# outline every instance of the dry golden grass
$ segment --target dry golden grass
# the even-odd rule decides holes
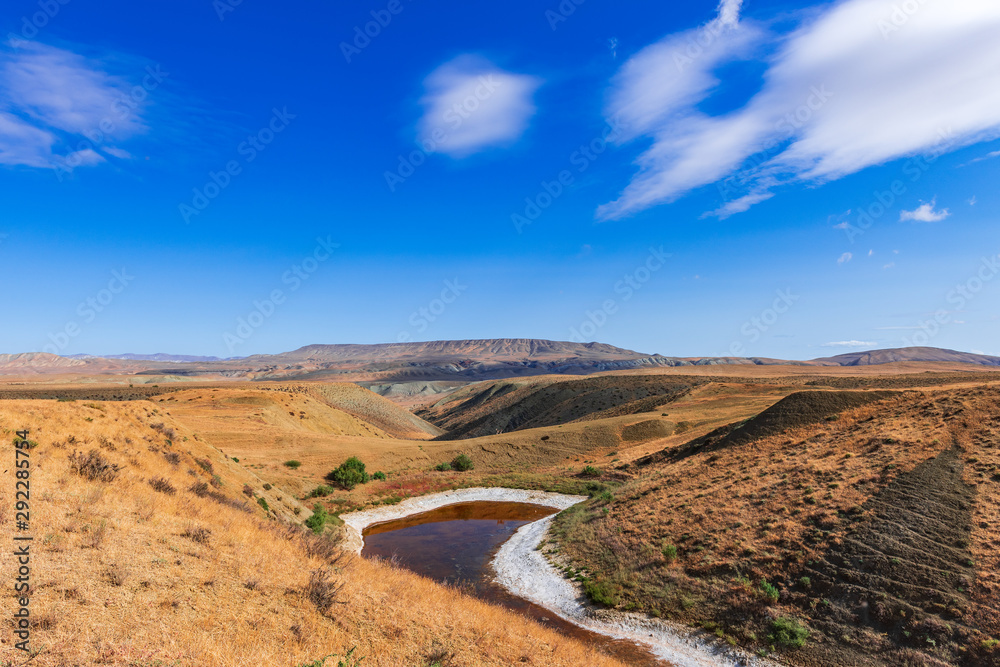
[[[14,429],[28,428],[39,446],[32,450],[33,616],[33,665],[208,665],[216,667],[297,665],[356,646],[366,665],[425,665],[433,655],[448,656],[446,664],[477,665],[617,665],[575,641],[513,614],[388,565],[354,558],[346,567],[307,554],[300,538],[268,519],[254,502],[248,512],[189,492],[190,485],[212,479],[194,460],[209,459],[223,486],[216,490],[234,503],[246,500],[239,490],[247,483],[260,492],[258,480],[169,416],[152,412],[160,403],[59,403],[52,401],[9,401],[0,403],[0,422],[8,427],[2,438],[12,440]],[[329,567],[344,586],[329,613],[321,613],[305,592],[312,571]],[[73,450],[94,451],[121,468],[113,482],[88,481],[70,468]],[[15,531],[9,508],[14,486],[11,466],[0,489],[0,532],[9,536]],[[0,661],[23,664],[5,630],[0,647]],[[161,478],[177,490],[173,494],[156,491],[148,481]],[[276,488],[267,496],[272,507],[289,500]],[[11,559],[3,559],[0,580],[11,581]],[[13,609],[13,591],[4,585],[2,606]],[[176,466],[164,454],[179,453]]]

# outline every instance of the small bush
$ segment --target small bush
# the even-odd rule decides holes
[[[618,605],[619,599],[612,589],[607,583],[602,581],[586,580],[583,584],[584,591],[593,602],[612,607]]]
[[[593,466],[589,465],[582,470],[582,475],[592,477],[596,477],[601,475],[601,471],[597,468]]]
[[[261,497],[260,496],[257,500],[258,504],[263,508],[265,512],[270,512],[270,509],[267,502],[265,498]]]
[[[188,527],[180,536],[188,538],[200,544],[208,544],[211,533],[210,529],[202,527]]]
[[[232,461],[239,463],[239,459],[236,457],[232,457]]]
[[[452,469],[463,472],[471,470],[474,468],[474,464],[471,458],[465,454],[458,454],[451,462]]]
[[[330,495],[334,490],[332,487],[324,485],[319,485],[307,494],[306,498],[310,498],[323,497]]]
[[[33,449],[38,447],[38,442],[31,440],[25,439],[17,435],[14,440],[14,445],[19,445],[26,442],[28,449]]]
[[[196,463],[205,471],[209,473],[213,473],[214,471],[213,464],[209,459],[205,458],[206,459],[195,459]]]
[[[299,460],[289,460],[283,463],[287,468],[295,469],[299,468],[302,464]]]
[[[269,483],[265,483],[262,488],[266,491],[271,489],[272,487]]]
[[[800,583],[803,588],[810,588],[811,586],[811,578],[807,576],[804,576],[799,579]]]
[[[329,570],[325,569],[318,569],[311,572],[308,584],[306,586],[305,592],[310,601],[314,604],[321,613],[328,611],[336,601],[343,584],[331,579]]]
[[[254,498],[254,492],[252,488],[249,484],[244,484],[242,491],[243,494],[249,498]]]
[[[678,551],[676,546],[672,544],[668,544],[663,547],[662,552],[663,556],[668,562],[672,562],[676,559],[678,555]]]
[[[71,469],[83,477],[91,481],[111,482],[116,478],[120,470],[120,466],[109,462],[98,450],[93,449],[85,455],[79,454],[75,451],[69,457]]]
[[[163,454],[165,458],[168,462],[174,466],[177,466],[180,462],[180,455],[175,452],[164,452]]]
[[[330,472],[326,477],[327,480],[338,485],[347,490],[351,490],[359,484],[367,483],[370,479],[369,475],[365,470],[365,465],[361,460],[356,457],[350,457],[336,469]]]
[[[386,481],[387,477],[385,473],[380,471],[376,471],[378,472],[373,473],[371,477],[375,480]]]
[[[452,468],[450,462],[445,462],[439,464],[435,466],[435,470],[440,471],[450,471]]]
[[[176,493],[176,489],[167,479],[160,477],[156,478],[150,479],[148,483],[154,490],[169,495],[173,495]]]
[[[778,589],[767,581],[762,579],[760,586],[760,591],[764,597],[772,602],[777,602],[780,595]]]
[[[313,514],[305,520],[305,524],[313,533],[318,534],[322,533],[329,516],[324,506],[320,503],[316,503],[313,508]]]
[[[796,649],[800,648],[804,646],[809,635],[808,629],[796,620],[788,617],[781,617],[772,621],[771,628],[771,632],[768,636],[769,640],[774,644],[782,647]]]

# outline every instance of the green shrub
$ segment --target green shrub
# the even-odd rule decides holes
[[[289,460],[283,463],[285,466],[290,468],[295,469],[299,468],[302,464],[299,460]]]
[[[777,588],[765,580],[761,579],[760,589],[765,598],[776,603],[779,598],[779,592]]]
[[[810,588],[811,586],[811,578],[807,576],[804,576],[800,578],[800,584],[805,588]]]
[[[377,471],[371,475],[371,479],[384,481],[387,479],[387,475],[381,471]]]
[[[307,494],[306,498],[310,498],[323,497],[327,496],[334,492],[334,490],[332,487],[324,485],[319,485]]]
[[[612,607],[618,605],[619,599],[610,585],[603,581],[585,580],[583,584],[584,591],[593,602]]]
[[[471,458],[465,454],[458,454],[451,462],[452,469],[463,472],[471,470],[474,468],[474,464]]]
[[[672,562],[676,559],[678,555],[678,551],[676,546],[672,544],[668,544],[663,547],[662,552],[663,556],[667,561]]]
[[[270,512],[270,509],[267,502],[266,501],[263,497],[258,497],[257,500],[258,504],[263,508],[265,512]]]
[[[239,459],[236,457],[232,457],[232,461],[239,463]]]
[[[304,524],[316,534],[321,534],[328,519],[329,515],[324,506],[320,503],[315,503],[313,509],[313,514],[305,520]]]
[[[440,471],[450,471],[452,468],[450,463],[445,462],[439,464],[435,466],[435,470]]]
[[[583,470],[581,474],[585,476],[597,477],[601,475],[601,471],[597,468],[588,464]]]
[[[773,644],[787,648],[797,649],[803,647],[809,635],[808,629],[796,620],[788,617],[780,617],[772,622],[771,627],[771,631],[768,637]]]
[[[327,480],[340,486],[347,490],[351,490],[359,484],[364,484],[370,481],[370,477],[365,470],[365,465],[361,460],[356,457],[350,457],[336,469],[330,472],[326,477]]]
[[[354,658],[356,647],[350,649],[343,658],[339,659],[335,667],[359,667],[364,658]],[[331,658],[338,658],[338,654],[332,654],[316,660],[301,665],[298,667],[334,667],[332,664],[327,666],[326,661]]]

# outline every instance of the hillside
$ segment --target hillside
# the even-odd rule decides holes
[[[1000,366],[1000,357],[978,354],[961,352],[947,349],[928,347],[909,347],[894,349],[886,349],[856,352],[816,359],[812,362],[832,365],[851,366],[877,365],[898,362],[944,362],[972,364],[986,366]]]
[[[691,388],[692,383],[669,376],[604,376],[591,378],[542,377],[525,380],[507,380],[477,383],[454,392],[417,414],[447,431],[440,439],[470,438],[514,431],[651,411],[671,401]]]
[[[683,442],[614,470],[628,479],[619,489],[561,514],[554,526],[562,559],[591,574],[593,595],[617,608],[634,608],[702,627],[764,652],[777,649],[796,665],[1000,665],[1000,610],[996,602],[1000,584],[1000,554],[996,520],[1000,506],[1000,387],[983,387],[914,391],[862,398],[855,393],[803,392],[783,400],[787,406],[729,428],[730,440],[702,448]]]
[[[204,665],[213,667],[298,666],[353,649],[364,666],[428,665],[435,663],[501,666],[529,661],[547,665],[620,664],[570,638],[387,563],[345,557],[332,541],[285,522],[310,515],[290,493],[267,483],[165,412],[166,403],[133,402],[89,403],[25,400],[0,402],[0,421],[31,430],[31,481],[32,587],[32,666],[61,667],[68,665]],[[6,536],[14,533],[12,466],[0,488],[0,527]],[[14,657],[11,631],[0,634],[0,663]],[[14,588],[6,586],[0,597],[6,609],[16,609]],[[0,575],[12,582],[14,558],[0,560]],[[15,435],[7,428],[8,451]]]

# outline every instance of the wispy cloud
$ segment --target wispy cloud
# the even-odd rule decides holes
[[[823,342],[822,347],[842,348],[848,348],[871,347],[877,344],[875,341],[846,340],[844,341],[836,341],[824,343]]]
[[[532,97],[542,82],[535,77],[507,72],[477,56],[465,55],[444,64],[429,75],[425,82],[426,95],[421,100],[425,110],[419,124],[419,136],[425,147],[432,147],[428,152],[440,152],[455,158],[462,158],[489,148],[510,145],[520,138],[536,110]]]
[[[849,252],[845,252],[838,258],[837,263],[840,264],[844,264],[850,262],[853,258],[853,254]]]
[[[923,4],[899,29],[883,34],[879,22],[891,25],[891,6],[874,0],[847,0],[808,15],[815,17],[787,34],[775,35],[739,16],[740,2],[722,2],[717,18],[699,30],[671,35],[637,53],[624,64],[613,80],[607,115],[628,120],[632,138],[645,137],[652,143],[637,159],[638,172],[616,200],[598,208],[598,219],[619,218],[678,198],[691,191],[740,171],[740,196],[712,213],[721,216],[731,215],[769,197],[780,186],[792,183],[829,181],[896,158],[927,151],[947,135],[951,149],[1000,135],[1000,42],[994,38],[1000,28],[1000,4],[969,0]],[[762,88],[741,109],[713,116],[698,109],[701,103],[725,87],[714,73],[726,63],[754,58],[772,46],[777,52],[769,58]],[[684,49],[696,34],[712,35],[697,58],[686,58]],[[926,90],[948,91],[928,98]]]
[[[901,210],[899,221],[932,222],[937,222],[943,220],[949,216],[951,212],[947,208],[940,210],[935,210],[936,200],[927,203],[923,203],[914,210]]]
[[[111,73],[100,63],[70,51],[36,42],[18,40],[0,46],[0,164],[54,169],[62,165],[87,166],[104,162],[107,155],[121,159],[130,155],[123,149],[116,147],[115,143],[145,132],[148,128],[144,120],[145,96],[132,95],[137,86],[120,76]],[[140,74],[147,74],[137,65]]]

